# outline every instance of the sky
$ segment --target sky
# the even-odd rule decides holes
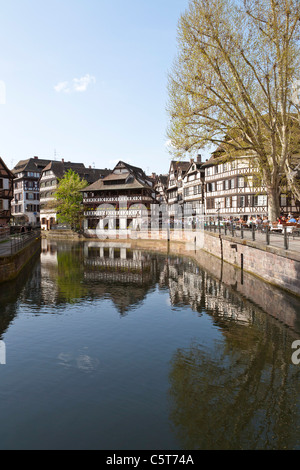
[[[166,148],[168,117],[166,110],[167,100],[167,78],[177,51],[177,29],[180,16],[188,6],[188,0],[16,0],[6,1],[0,0],[0,41],[1,45],[0,64],[0,155],[11,169],[21,160],[33,157],[79,162],[98,168],[113,168],[118,161],[122,160],[140,167],[149,174],[153,172],[159,174],[168,173],[171,157]]]

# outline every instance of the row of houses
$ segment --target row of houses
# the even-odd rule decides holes
[[[60,179],[70,168],[89,183],[83,191],[84,219],[85,231],[94,230],[107,216],[114,215],[116,228],[127,228],[133,224],[136,219],[148,215],[154,204],[164,207],[171,222],[176,224],[176,219],[182,215],[194,218],[200,215],[226,217],[242,217],[246,219],[251,216],[268,215],[268,198],[265,187],[257,184],[258,179],[254,168],[249,162],[249,157],[237,157],[227,162],[217,151],[207,161],[202,161],[201,155],[187,161],[171,161],[168,173],[161,175],[147,175],[142,169],[121,161],[112,169],[97,169],[78,163],[42,159],[35,157],[20,161],[11,171],[0,157],[0,225],[5,225],[11,222],[24,225],[41,225],[42,229],[49,229],[57,223],[57,215],[52,201]],[[280,202],[282,214],[294,213],[298,215],[300,211],[300,203],[287,193],[282,193]]]

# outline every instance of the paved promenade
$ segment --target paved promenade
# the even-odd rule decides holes
[[[10,240],[8,241],[0,242],[0,257],[2,257],[7,256],[11,254],[11,244]]]
[[[284,238],[284,234],[269,232],[269,246],[271,246],[285,250]],[[296,236],[288,235],[288,251],[294,251],[300,253],[300,236],[294,235]],[[255,232],[255,242],[265,246],[267,245],[267,238],[266,233],[262,232]],[[243,239],[248,241],[252,241],[252,231],[244,231],[243,235]],[[241,241],[241,232],[236,230],[235,235],[238,240]],[[231,236],[231,232],[228,231],[226,235]],[[224,235],[224,231],[222,231],[222,235]]]
[[[28,232],[11,236],[8,240],[0,241],[0,258],[2,257],[6,257],[16,253],[26,246],[29,243],[37,237],[39,237],[40,233],[39,231],[30,231],[32,232]]]

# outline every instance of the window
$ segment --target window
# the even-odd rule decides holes
[[[287,204],[287,195],[282,194],[281,197],[280,202],[281,206],[286,206]]]
[[[230,197],[226,197],[225,202],[226,208],[231,208],[231,199]]]
[[[231,180],[225,180],[224,184],[225,183],[224,187],[226,191],[227,190],[231,189]]]
[[[254,196],[254,206],[262,207],[263,206],[267,206],[267,196],[265,195],[257,195],[259,196]]]
[[[213,209],[214,207],[214,200],[213,198],[209,198],[208,200],[207,198],[207,209]]]
[[[0,179],[0,189],[3,189],[3,179]]]
[[[239,196],[238,201],[238,207],[245,207],[245,201],[246,203],[245,199],[245,196]]]
[[[4,200],[0,199],[0,210],[3,210],[3,201]]]
[[[27,211],[30,212],[36,212],[38,210],[38,206],[32,204],[28,204],[26,208]]]
[[[215,209],[219,210],[223,208],[224,208],[224,198],[215,198]]]
[[[245,182],[244,177],[238,177],[238,187],[240,188],[244,188],[245,186]]]

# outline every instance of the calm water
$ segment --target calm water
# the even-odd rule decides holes
[[[0,365],[0,449],[103,449],[107,450],[178,449],[300,449],[299,381],[300,367],[291,362],[291,343],[300,337],[299,320],[299,302],[292,297],[280,293],[280,309],[289,316],[282,322],[233,287],[225,284],[188,259],[127,249],[116,245],[49,243],[44,242],[42,253],[22,274],[18,280],[0,287],[0,338],[6,344],[6,365]]]

